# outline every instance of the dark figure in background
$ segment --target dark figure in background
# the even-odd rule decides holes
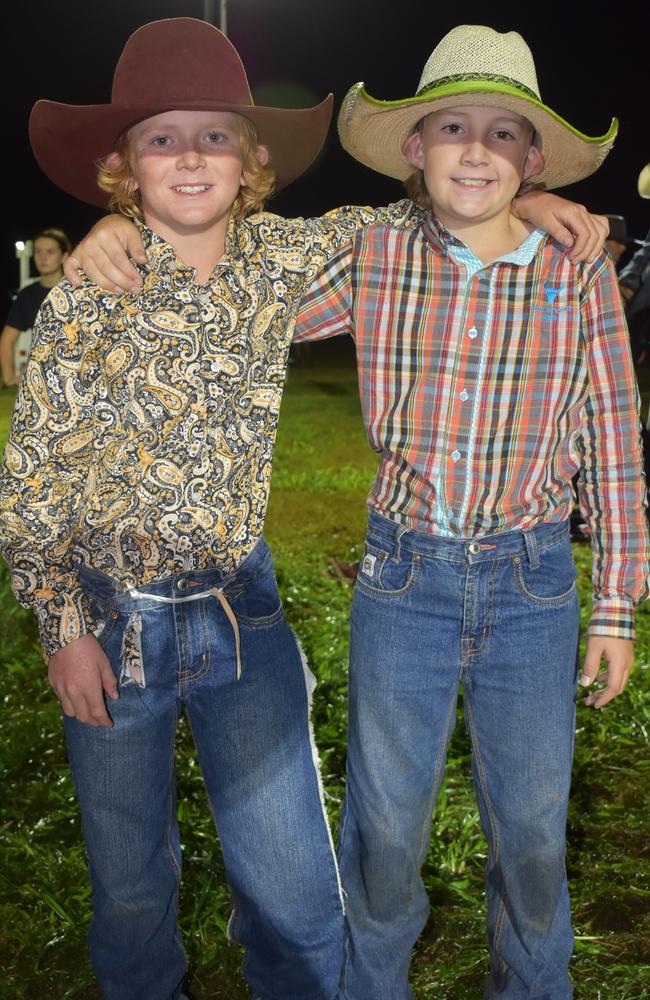
[[[22,369],[26,363],[31,343],[31,332],[39,309],[49,292],[63,277],[63,264],[69,254],[72,247],[67,235],[61,229],[49,228],[41,231],[34,238],[33,260],[38,273],[38,279],[32,282],[19,291],[10,308],[5,325],[0,336],[0,362],[3,382],[8,385],[18,385]],[[22,342],[21,334],[26,335]]]
[[[619,281],[621,292],[626,303],[626,312],[635,362],[641,363],[646,359],[650,342],[650,229],[645,240],[637,250],[632,258],[620,272]],[[650,199],[650,162],[641,170],[638,180],[638,192],[643,199]]]
[[[619,215],[606,215],[609,225],[609,235],[605,243],[608,251],[618,271],[626,266],[628,256],[643,245],[643,241],[628,237],[627,223],[624,217]]]

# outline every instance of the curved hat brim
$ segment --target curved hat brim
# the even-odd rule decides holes
[[[639,175],[638,182],[638,193],[643,198],[650,198],[650,163],[644,166]]]
[[[71,195],[96,206],[105,207],[109,197],[96,186],[97,162],[114,150],[120,135],[135,123],[171,110],[234,112],[252,121],[258,130],[260,144],[267,146],[277,175],[276,191],[285,187],[307,170],[322,148],[331,121],[333,100],[331,94],[317,106],[303,109],[287,109],[201,100],[153,106],[71,105],[45,100],[38,101],[31,112],[29,130],[33,152],[42,170],[55,184]]]
[[[403,143],[418,122],[431,112],[465,105],[496,106],[516,112],[530,121],[540,137],[545,163],[543,171],[531,179],[549,189],[570,184],[590,175],[598,168],[612,148],[619,124],[614,118],[606,134],[590,138],[577,130],[540,101],[507,84],[496,81],[471,79],[446,83],[419,96],[397,101],[381,101],[369,96],[362,82],[356,85],[346,95],[339,114],[338,127],[341,144],[356,159],[379,172],[403,181],[415,171],[402,152]]]

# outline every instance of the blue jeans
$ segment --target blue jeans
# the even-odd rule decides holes
[[[465,722],[473,746],[473,775],[488,852],[486,879],[491,970],[484,997],[568,1000],[573,994],[567,971],[573,943],[565,868],[565,833],[574,737],[579,609],[566,524],[544,525],[529,532],[512,531],[471,542],[438,538],[411,531],[372,513],[352,609],[348,781],[341,831],[340,866],[347,897],[349,940],[342,995],[350,1000],[404,1000],[413,996],[408,984],[410,953],[430,910],[420,871],[428,850],[432,815],[456,715],[459,684],[463,682]]]
[[[103,730],[65,718],[69,756],[78,793],[89,860],[94,909],[88,947],[105,1000],[171,1000],[180,996],[186,960],[177,927],[177,905],[181,868],[174,771],[174,736],[180,712],[187,713],[220,839],[234,906],[229,935],[245,947],[244,976],[261,1000],[332,1000],[337,990],[343,958],[344,932],[341,888],[325,813],[308,713],[313,678],[303,663],[297,640],[284,618],[268,548],[262,540],[234,575],[224,579],[219,571],[187,572],[130,592],[120,591],[106,575],[81,569],[83,586],[106,625],[99,638],[120,681],[120,698],[108,705],[114,728]]]

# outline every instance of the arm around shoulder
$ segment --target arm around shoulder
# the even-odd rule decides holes
[[[123,215],[113,214],[100,219],[82,241],[75,248],[64,264],[64,273],[73,285],[79,285],[81,281],[80,272],[84,273],[96,284],[108,291],[120,294],[125,291],[138,292],[141,285],[141,278],[132,260],[142,263],[146,263],[145,251],[136,226]]]
[[[512,210],[517,218],[529,222],[548,233],[559,243],[569,249],[569,259],[574,263],[594,260],[603,247],[609,231],[609,224],[606,217],[592,214],[583,206],[548,192],[533,188],[520,194],[513,202]]]

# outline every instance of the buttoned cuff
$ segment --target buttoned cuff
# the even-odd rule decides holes
[[[635,639],[634,614],[634,608],[631,600],[624,598],[602,598],[594,600],[590,622],[588,629],[588,635],[596,635],[627,639]]]

